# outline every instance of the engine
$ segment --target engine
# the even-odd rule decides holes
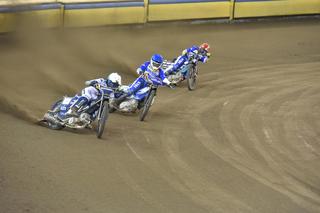
[[[87,113],[81,113],[79,117],[80,121],[85,124],[87,124],[91,122],[91,116]]]
[[[172,82],[176,83],[180,81],[181,81],[182,77],[183,77],[181,73],[182,72],[177,72],[176,74],[170,75],[168,76],[168,80]]]
[[[137,110],[138,102],[137,100],[133,99],[128,99],[130,100],[123,101],[119,106],[120,111],[123,112],[133,112]]]

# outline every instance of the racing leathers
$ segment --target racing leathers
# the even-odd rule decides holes
[[[172,65],[168,66],[165,70],[165,74],[168,75],[175,74],[182,66],[192,62],[193,61],[199,61],[203,63],[206,63],[208,60],[211,54],[204,50],[202,50],[198,47],[196,46],[192,46],[192,47],[187,49],[183,51],[182,55],[181,55],[178,57],[177,58]]]
[[[85,82],[86,87],[81,91],[81,95],[76,95],[74,98],[76,101],[66,114],[69,115],[77,115],[78,110],[83,106],[87,105],[91,103],[91,101],[96,100],[100,94],[100,88],[108,88],[108,80],[106,80],[102,78],[100,78],[91,80]],[[110,90],[105,90],[108,92],[110,92]]]
[[[158,68],[160,69],[153,71],[149,61],[148,61],[143,64],[137,69],[137,73],[139,74],[139,77],[131,84],[129,86],[126,90],[125,93],[118,98],[114,100],[113,104],[117,106],[118,105],[128,97],[134,94],[138,91],[152,84],[160,86],[171,85],[171,83],[166,77],[162,68]]]

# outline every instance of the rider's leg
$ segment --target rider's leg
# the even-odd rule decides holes
[[[114,101],[110,104],[116,107],[118,107],[120,104],[122,102],[129,96],[135,93],[140,89],[144,87],[145,84],[147,84],[144,78],[143,77],[139,77],[128,87],[127,91],[128,92],[121,95],[121,96],[113,100]]]
[[[89,104],[90,101],[96,99],[98,95],[98,92],[94,87],[90,86],[91,87],[87,87],[82,90],[82,94],[83,95],[79,96],[77,100],[69,110],[67,113],[67,114],[74,115],[78,115],[78,113],[79,109],[88,104]]]
[[[67,113],[69,115],[78,115],[78,110],[83,106],[87,104],[88,104],[89,101],[87,97],[83,96],[78,96],[78,98],[76,102],[71,106]]]
[[[124,101],[129,95],[130,94],[124,94],[122,95],[116,99],[115,98],[111,104],[112,106],[117,107],[121,104],[120,103]]]

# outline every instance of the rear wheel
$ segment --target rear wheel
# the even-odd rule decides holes
[[[54,122],[48,121],[46,121],[47,127],[54,130],[60,130],[64,128],[65,127],[60,124]],[[59,109],[63,100],[61,99],[57,101],[52,105],[52,106],[50,110],[52,111],[51,113],[53,113],[59,111]],[[51,112],[47,112],[49,113]]]
[[[108,105],[105,101],[104,106],[101,112],[100,118],[98,118],[98,122],[97,135],[98,138],[102,138],[101,137],[104,131],[106,122],[108,118],[109,112]]]
[[[188,89],[191,91],[196,89],[197,79],[197,67],[195,66],[193,66],[189,71],[188,73],[187,80]]]
[[[151,90],[151,91],[146,100],[145,101],[144,105],[140,112],[139,117],[140,121],[144,121],[145,118],[149,110],[153,100],[156,93],[156,90]]]

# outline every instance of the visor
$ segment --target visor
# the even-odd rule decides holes
[[[157,70],[161,67],[162,63],[157,63],[159,62],[152,61],[151,64],[153,69]]]
[[[119,86],[119,84],[117,82],[115,83],[111,81],[110,80],[108,86],[112,88],[118,88]]]

